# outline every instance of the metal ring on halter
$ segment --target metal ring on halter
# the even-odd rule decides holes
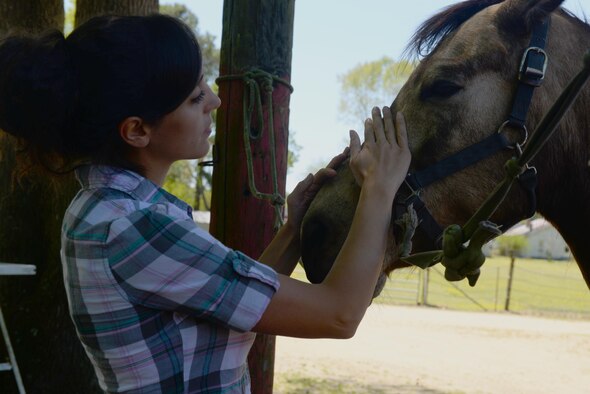
[[[512,149],[516,149],[517,145],[521,146],[525,145],[528,139],[528,131],[526,127],[526,125],[522,124],[524,125],[515,124],[509,120],[506,120],[498,129],[497,133],[499,134],[503,131],[506,126],[510,126],[515,128],[519,128],[524,132],[522,141],[518,142],[517,142],[513,145],[506,146],[508,147],[506,148]]]

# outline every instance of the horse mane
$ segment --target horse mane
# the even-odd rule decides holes
[[[412,37],[404,52],[412,57],[426,57],[435,50],[440,43],[449,35],[459,28],[463,23],[480,11],[490,6],[503,2],[505,0],[470,0],[449,6],[422,23]],[[590,32],[590,27],[586,19],[582,20],[569,11],[561,8],[562,15],[571,19]]]
[[[442,40],[452,33],[466,21],[480,11],[492,5],[502,2],[504,0],[470,0],[449,6],[422,23],[412,37],[409,44],[404,52],[419,57],[425,57],[434,50]]]

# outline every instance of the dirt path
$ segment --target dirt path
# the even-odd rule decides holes
[[[422,307],[400,307],[376,305],[370,307],[354,338],[346,341],[330,340],[306,340],[278,337],[275,370],[277,393],[517,393],[565,393],[569,394],[590,393],[590,322],[559,320],[504,314],[448,311]]]

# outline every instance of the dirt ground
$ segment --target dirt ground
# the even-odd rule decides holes
[[[561,320],[499,313],[484,313],[449,311],[423,307],[404,307],[372,305],[353,339],[347,340],[306,340],[277,337],[275,368],[275,393],[503,393],[534,394],[550,393],[569,394],[590,393],[590,321]]]

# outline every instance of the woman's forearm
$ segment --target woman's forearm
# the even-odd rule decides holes
[[[336,302],[343,306],[339,309],[344,313],[345,320],[360,321],[368,305],[370,304],[377,280],[382,268],[391,218],[391,203],[393,199],[391,195],[378,186],[364,185],[361,192],[358,204],[349,233],[328,275],[322,284],[337,296],[335,296]]]
[[[290,275],[294,269],[301,256],[300,243],[300,237],[299,230],[287,222],[280,229],[276,235],[260,257],[259,261],[271,267],[279,273],[286,275]]]
[[[321,284],[309,284],[284,276],[280,276],[281,284],[279,291],[275,294],[261,319],[253,329],[255,332],[301,337],[317,337],[348,338],[353,335],[370,302],[376,282],[380,272],[387,238],[386,234],[391,216],[390,208],[393,197],[388,197],[383,193],[366,185],[361,192],[358,206],[347,238],[330,272]],[[265,250],[265,256],[269,256],[283,248]],[[286,245],[279,241],[276,245]]]

